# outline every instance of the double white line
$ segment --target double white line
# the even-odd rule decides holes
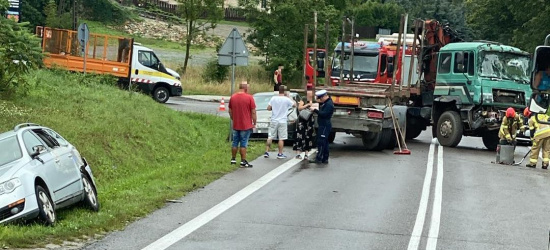
[[[430,144],[427,166],[418,213],[417,214],[416,220],[408,247],[408,250],[417,250],[421,241],[429,199],[430,194],[432,177],[434,166],[435,148],[437,140],[435,137]],[[429,232],[427,240],[426,250],[435,250],[437,246],[437,242],[439,233],[441,213],[442,194],[443,174],[443,148],[440,144],[438,147],[437,166],[437,174],[435,182],[435,186],[431,219]]]

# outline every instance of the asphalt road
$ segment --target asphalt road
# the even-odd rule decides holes
[[[290,159],[285,161],[260,158],[254,161],[253,169],[238,169],[207,186],[181,198],[182,203],[170,203],[147,217],[129,225],[125,230],[110,234],[102,240],[89,245],[85,249],[186,249],[547,249],[549,239],[550,215],[547,211],[550,206],[550,173],[539,168],[529,169],[522,166],[508,166],[491,164],[495,154],[484,149],[479,138],[465,138],[457,148],[441,148],[428,132],[424,132],[420,137],[407,143],[412,155],[394,155],[392,151],[370,152],[362,150],[360,139],[339,133],[331,147],[330,164],[317,165]],[[175,103],[166,105],[179,110],[209,111],[219,105],[172,99]],[[515,158],[519,161],[528,150],[524,147],[517,147]]]

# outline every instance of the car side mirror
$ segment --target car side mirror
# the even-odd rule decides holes
[[[537,93],[533,93],[531,97],[530,103],[529,106],[529,110],[534,113],[546,114],[547,113],[550,102],[550,98],[549,94]]]
[[[34,159],[42,152],[46,149],[45,148],[43,145],[35,145],[37,146],[33,146],[32,149],[33,153],[30,156]]]

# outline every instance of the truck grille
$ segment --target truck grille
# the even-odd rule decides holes
[[[493,99],[495,103],[503,103],[514,104],[525,105],[525,95],[523,92],[508,90],[497,89],[493,89]]]

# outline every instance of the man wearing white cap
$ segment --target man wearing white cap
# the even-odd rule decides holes
[[[331,122],[331,118],[333,114],[334,109],[334,105],[332,100],[329,96],[326,90],[320,90],[315,93],[317,99],[320,104],[319,108],[314,110],[318,117],[317,120],[318,125],[317,136],[317,140],[318,152],[315,158],[310,160],[310,162],[315,163],[322,163],[327,164],[329,156],[329,143],[328,139],[332,128]]]

